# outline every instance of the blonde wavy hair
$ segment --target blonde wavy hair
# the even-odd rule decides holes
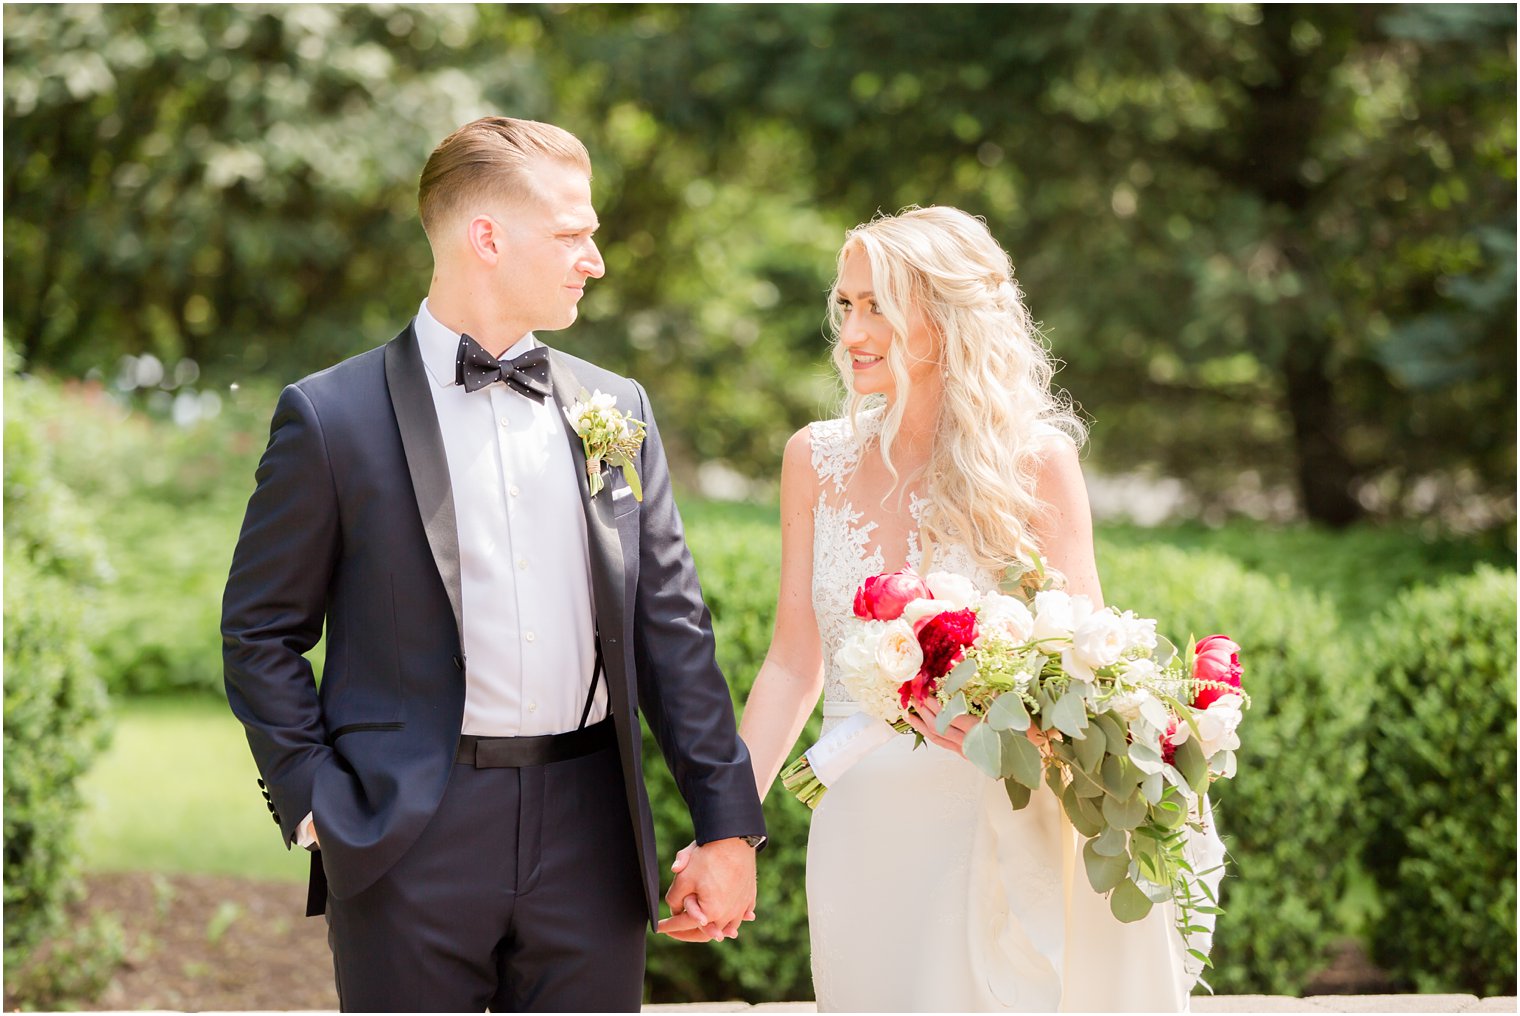
[[[1052,391],[1051,382],[1056,366],[1023,301],[1009,258],[980,219],[953,208],[930,206],[879,217],[850,231],[838,257],[835,291],[848,253],[859,250],[869,259],[876,302],[895,335],[886,356],[898,396],[885,406],[879,437],[881,453],[895,488],[901,480],[891,453],[911,391],[904,345],[911,308],[921,311],[934,336],[944,389],[924,485],[928,504],[920,523],[927,556],[934,545],[962,542],[983,566],[999,571],[1041,550],[1028,525],[1043,509],[1034,492],[1041,440],[1053,427],[1081,446],[1087,433],[1067,398]],[[840,412],[861,433],[860,413],[882,405],[884,396],[860,396],[851,390],[849,354],[839,341],[843,313],[830,292],[829,313],[833,361],[846,392]]]

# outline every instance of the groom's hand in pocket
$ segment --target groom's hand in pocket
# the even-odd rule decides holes
[[[701,845],[691,844],[678,853],[672,869],[676,876],[665,898],[673,916],[658,923],[658,930],[678,940],[696,942],[736,938],[742,921],[755,919],[754,905],[756,896],[755,849],[741,838],[730,838]]]

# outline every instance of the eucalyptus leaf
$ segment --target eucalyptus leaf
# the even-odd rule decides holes
[[[1147,774],[1159,773],[1163,770],[1164,764],[1157,749],[1149,744],[1139,741],[1130,744],[1128,754],[1131,762]]]
[[[1191,788],[1196,792],[1205,789],[1208,771],[1207,762],[1198,739],[1191,737],[1176,748],[1173,764],[1183,776]]]
[[[1135,828],[1144,821],[1148,808],[1147,801],[1137,792],[1124,799],[1107,796],[1103,798],[1102,808],[1103,816],[1110,825],[1126,830]]]
[[[1165,779],[1159,771],[1144,776],[1140,784],[1140,792],[1151,805],[1157,804],[1161,799],[1165,788]]]
[[[1104,758],[1106,747],[1106,737],[1099,726],[1089,724],[1082,739],[1077,740],[1075,744],[1077,759],[1082,768],[1089,771],[1096,771]]]
[[[1058,797],[1062,797],[1066,788],[1060,767],[1056,766],[1045,767],[1045,780],[1047,785]]]
[[[1129,836],[1125,831],[1114,827],[1109,827],[1091,841],[1092,848],[1096,853],[1106,856],[1128,855]]]
[[[1080,796],[1088,798],[1104,797],[1106,793],[1103,783],[1098,777],[1079,766],[1073,766],[1071,771],[1073,776],[1072,784]]]
[[[1146,696],[1141,700],[1140,711],[1145,720],[1159,730],[1165,730],[1170,724],[1172,717],[1166,706],[1158,699],[1152,696]]]
[[[1092,837],[1099,835],[1104,827],[1100,812],[1092,806],[1089,799],[1080,798],[1073,787],[1067,787],[1060,795],[1069,821],[1083,836]]]
[[[946,703],[942,707],[936,718],[935,724],[937,732],[942,735],[946,734],[955,719],[968,713],[970,709],[964,694],[956,694]]]
[[[1088,836],[1097,836],[1107,825],[1102,815],[1101,800],[1097,798],[1088,798],[1073,794],[1077,812],[1086,826],[1078,825],[1076,819],[1071,819],[1074,826]],[[1084,831],[1091,828],[1091,832]],[[1069,811],[1068,818],[1072,817]]]
[[[997,698],[987,712],[986,721],[994,730],[1003,731],[1007,730],[1022,731],[1027,730],[1031,723],[1031,718],[1021,696],[1014,692],[1005,692]]]
[[[1087,725],[1086,709],[1080,689],[1073,687],[1066,691],[1045,718],[1047,726],[1053,726],[1074,739],[1081,737]]]
[[[943,687],[946,693],[954,694],[960,691],[968,680],[977,672],[977,665],[972,659],[965,659],[956,665],[945,677]]]
[[[1031,790],[1038,787],[1043,763],[1039,750],[1028,739],[1022,732],[1004,731],[999,735],[1002,740],[1002,766],[1004,775]]]
[[[1115,888],[1125,879],[1129,868],[1128,854],[1106,855],[1098,852],[1095,848],[1095,841],[1089,841],[1083,848],[1083,857],[1089,882],[1095,892],[1104,893]]]
[[[1185,806],[1175,799],[1166,799],[1156,805],[1154,813],[1156,821],[1160,823],[1164,828],[1175,829],[1183,825],[1187,816],[1187,810]]]
[[[1030,802],[1032,795],[1031,789],[1015,780],[1010,779],[1002,781],[1004,788],[1013,810],[1018,811],[1027,807]]]
[[[965,757],[990,778],[999,778],[1001,771],[1001,740],[998,734],[985,723],[978,723],[965,736],[963,750]]]
[[[1108,751],[1112,754],[1123,754],[1126,746],[1127,725],[1123,719],[1114,712],[1110,711],[1099,714],[1093,721],[1102,729]]]
[[[1131,923],[1141,920],[1149,914],[1153,906],[1152,902],[1130,879],[1125,879],[1117,887],[1109,898],[1110,909],[1116,919],[1125,923]]]

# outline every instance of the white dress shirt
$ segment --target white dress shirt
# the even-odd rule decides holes
[[[462,733],[492,736],[526,736],[573,731],[579,724],[594,669],[595,639],[587,535],[575,464],[555,399],[538,402],[498,382],[471,394],[455,383],[459,335],[436,320],[423,300],[415,326],[448,461],[459,541],[466,695]],[[587,724],[606,717],[605,682],[600,680]],[[537,344],[531,332],[507,350],[502,359],[518,355]]]
[[[574,460],[554,398],[538,402],[498,382],[470,394],[455,382],[459,336],[434,318],[425,299],[414,325],[446,453],[458,532],[466,690],[462,733],[489,736],[529,736],[571,731],[579,725],[595,665],[595,634],[586,530]],[[586,724],[604,719],[608,710],[605,672],[599,681]],[[297,843],[313,846],[313,816],[308,814],[298,828]],[[505,353],[502,360],[531,349],[537,340],[529,332]]]

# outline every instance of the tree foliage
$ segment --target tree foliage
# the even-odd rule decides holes
[[[389,338],[424,295],[430,258],[415,217],[415,179],[430,147],[454,125],[491,110],[554,120],[584,137],[593,154],[609,275],[589,291],[582,322],[559,342],[647,379],[680,463],[718,461],[749,477],[774,478],[787,434],[827,410],[835,391],[819,326],[834,253],[848,225],[907,204],[953,203],[983,216],[1008,249],[1065,371],[1060,378],[1094,418],[1095,460],[1109,472],[1149,468],[1188,479],[1203,506],[1247,508],[1240,486],[1295,488],[1300,509],[1319,521],[1435,513],[1474,528],[1513,520],[1515,331],[1515,17],[1512,7],[1473,5],[900,6],[794,5],[495,7],[7,7],[5,14],[5,326],[30,363],[80,374],[133,352],[195,361],[211,381],[263,372],[283,381]]]

